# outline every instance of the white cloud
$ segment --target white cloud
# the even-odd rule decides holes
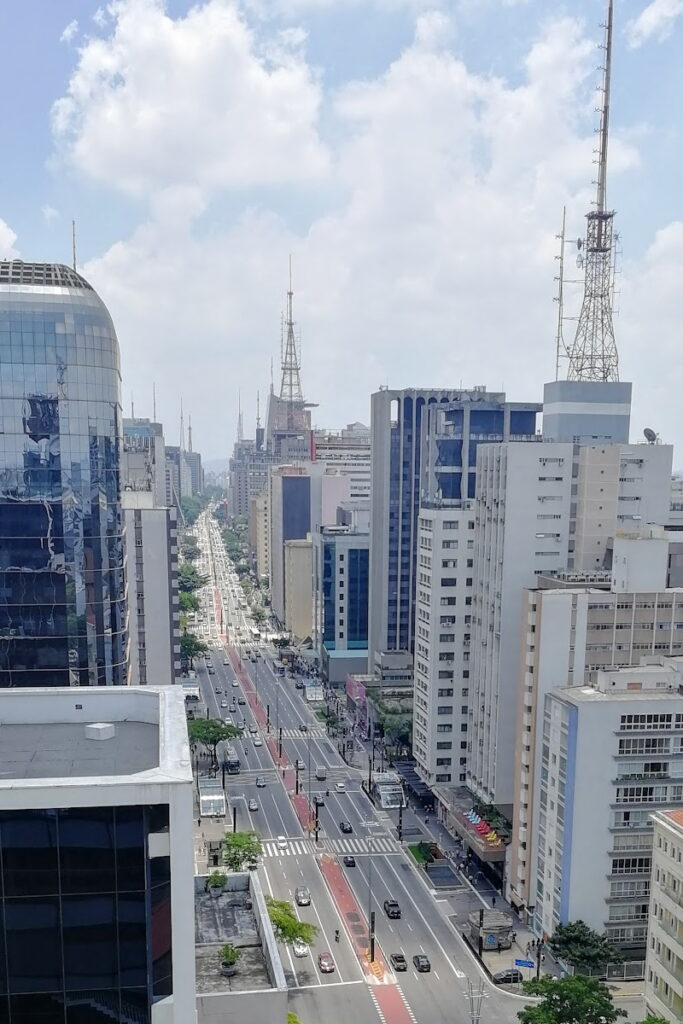
[[[253,205],[212,219],[216,193],[241,178],[207,176],[204,128],[196,128],[186,152],[161,169],[134,150],[144,143],[139,133],[114,132],[96,178],[111,183],[125,164],[150,209],[145,222],[84,269],[111,309],[122,345],[125,386],[139,396],[156,380],[159,409],[170,437],[176,435],[180,394],[192,415],[197,447],[210,457],[224,456],[230,446],[238,389],[268,390],[270,358],[279,356],[279,315],[285,295],[288,253],[294,253],[295,314],[302,331],[304,387],[308,397],[322,406],[313,415],[320,425],[333,426],[368,417],[369,394],[380,385],[486,384],[493,389],[503,385],[514,400],[536,400],[553,370],[555,236],[564,203],[569,206],[568,236],[580,234],[592,195],[594,47],[573,18],[547,22],[527,54],[517,86],[488,74],[475,74],[448,49],[450,26],[442,13],[417,17],[415,39],[377,78],[350,83],[328,98],[332,138],[327,165],[312,117],[305,131],[319,163],[305,198],[286,169],[281,191],[298,216],[291,224],[269,209],[269,190],[251,192]],[[633,286],[638,267],[622,275],[631,295],[617,324],[625,378],[639,381],[643,362],[667,366],[667,388],[678,372],[665,361],[679,342],[674,287],[678,247],[665,231],[648,255],[643,280],[653,279],[653,292]],[[158,101],[157,73],[143,74],[137,62],[150,60],[150,49],[132,38],[120,53],[123,12],[119,4],[114,36],[98,43],[100,57],[126,69],[125,81],[108,75],[92,93],[79,93],[79,119],[71,127],[71,153],[81,156],[83,137],[93,147],[92,122],[105,110],[130,103],[116,94],[135,80],[135,101],[142,110]],[[275,41],[235,28],[244,45],[229,78],[233,92],[254,94],[242,80],[264,77],[263,54]],[[187,29],[186,18],[172,24],[149,3],[144,4],[175,95],[181,76],[174,64],[197,66],[185,50],[157,39]],[[672,282],[656,331],[643,343],[638,325],[648,323],[656,274]],[[226,5],[213,3],[194,9],[193,48],[209,50],[214,24],[205,11],[226,13]],[[639,156],[631,143],[616,138],[610,152],[610,175],[633,165]],[[292,58],[308,98],[320,103],[320,87],[299,52]],[[230,140],[223,134],[211,144],[213,166],[224,167]],[[157,131],[158,144],[168,154],[165,138]],[[253,160],[251,140],[243,161]],[[90,161],[76,164],[92,175]],[[262,105],[253,115],[264,124]]]
[[[63,30],[60,37],[60,41],[68,44],[71,43],[77,34],[79,29],[79,25],[77,20],[73,19]]]
[[[17,259],[21,255],[14,245],[16,241],[17,237],[16,233],[12,229],[4,220],[0,219],[0,259]]]
[[[41,212],[46,223],[51,223],[59,218],[60,214],[58,210],[49,204],[44,204],[41,208]]]
[[[190,9],[186,16],[174,20],[165,12],[162,0],[115,0],[108,9],[115,21],[109,36],[89,39],[79,51],[79,60],[65,95],[53,107],[53,130],[66,159],[88,178],[137,196],[180,184],[199,188],[207,198],[226,187],[249,187],[297,182],[303,186],[326,172],[327,154],[315,130],[321,96],[319,83],[290,37],[279,36],[278,47],[262,55],[250,30],[230,0],[209,0]]]
[[[653,0],[644,9],[639,16],[629,22],[626,28],[627,37],[632,48],[636,48],[652,38],[662,41],[670,36],[676,21],[683,13],[683,0]]]

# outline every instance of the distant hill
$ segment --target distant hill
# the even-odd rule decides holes
[[[226,457],[221,459],[211,459],[203,462],[203,468],[207,471],[218,474],[227,472],[229,468],[229,461]]]

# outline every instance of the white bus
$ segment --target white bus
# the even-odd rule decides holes
[[[253,625],[250,629],[250,636],[253,641],[260,641],[261,637],[260,631]]]

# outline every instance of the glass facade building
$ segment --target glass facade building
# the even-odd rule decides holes
[[[109,1024],[113,1021],[149,1024],[151,1004],[172,993],[172,956],[170,856],[148,857],[149,834],[169,830],[169,805],[100,807],[0,811],[0,1024]]]
[[[0,687],[124,685],[127,680],[126,595],[119,465],[121,438],[120,368],[118,342],[109,313],[91,286],[77,273],[66,266],[3,261],[0,266]]]

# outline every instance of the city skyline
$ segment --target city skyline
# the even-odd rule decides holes
[[[71,217],[77,220],[77,265],[110,307],[122,343],[123,411],[152,416],[152,383],[156,381],[158,413],[170,441],[176,440],[180,396],[193,417],[195,447],[209,459],[228,457],[236,422],[237,392],[241,386],[245,423],[254,422],[257,388],[263,400],[280,353],[280,313],[286,302],[288,253],[293,253],[295,317],[302,344],[302,374],[305,397],[320,404],[313,425],[337,428],[354,419],[368,423],[370,394],[380,386],[504,387],[511,400],[539,398],[554,369],[556,235],[566,203],[568,240],[581,237],[591,197],[599,32],[605,5],[595,0],[574,4],[570,19],[561,4],[392,3],[247,5],[246,13],[221,0],[200,4],[188,15],[189,2],[123,1],[97,11],[66,1],[56,11],[30,2],[4,26],[7,74],[30,62],[21,31],[23,18],[31,18],[31,78],[8,118],[8,161],[0,203],[2,255],[71,262]],[[616,4],[612,134],[608,199],[623,241],[615,326],[623,380],[634,381],[633,441],[647,425],[676,446],[683,441],[675,418],[677,321],[676,286],[683,248],[676,181],[682,148],[669,102],[683,76],[675,61],[682,25],[658,3],[625,0]],[[580,295],[567,287],[567,316],[577,315]],[[573,279],[576,246],[567,244],[567,278]],[[170,75],[169,93],[161,93],[158,66]],[[133,111],[141,109],[151,118],[144,133]],[[280,141],[267,132],[270,118],[282,129]],[[215,427],[216,408],[227,410],[225,426]],[[243,109],[250,109],[249,132],[244,133]],[[364,42],[344,53],[351,36]]]

